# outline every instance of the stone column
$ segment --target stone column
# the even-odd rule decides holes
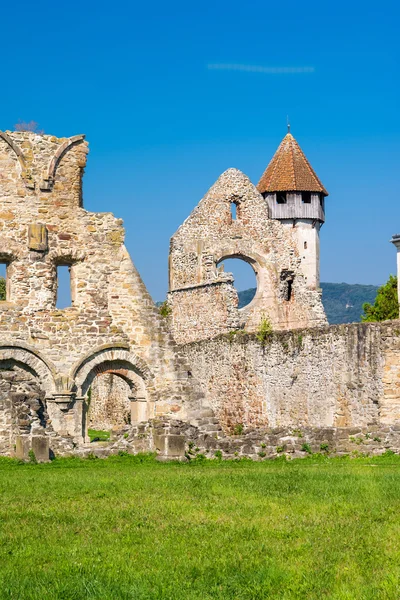
[[[79,443],[83,442],[83,398],[76,398],[74,392],[58,392],[46,399],[48,412],[50,418],[54,429],[60,436],[69,436]]]
[[[395,234],[390,241],[394,244],[397,250],[397,268],[398,288],[398,292],[399,304],[400,302],[400,234]]]

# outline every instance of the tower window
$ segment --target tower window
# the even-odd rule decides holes
[[[276,194],[277,204],[286,204],[287,202],[287,197],[286,193],[278,193]]]
[[[57,265],[57,293],[56,308],[61,309],[69,307],[73,305],[71,287],[71,265]]]
[[[237,206],[235,202],[231,202],[230,206],[231,210],[231,217],[232,221],[235,221],[237,217]]]
[[[307,241],[304,241],[304,249],[307,249]]]
[[[287,282],[286,299],[288,301],[290,301],[292,297],[292,290],[293,282],[292,280],[288,280]]]
[[[5,262],[0,262],[0,301],[4,301],[8,300],[7,285],[7,270],[8,264]]]
[[[309,192],[302,192],[302,199],[303,203],[311,204],[311,193]]]
[[[319,197],[321,207],[324,209],[324,198],[323,194],[320,194]]]

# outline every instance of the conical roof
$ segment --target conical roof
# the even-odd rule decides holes
[[[283,139],[275,154],[261,178],[257,186],[258,190],[262,193],[269,192],[288,191],[303,191],[323,193],[326,197],[328,193],[317,176],[304,154],[299,145],[291,133],[288,133]]]

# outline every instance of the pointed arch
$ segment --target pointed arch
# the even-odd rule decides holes
[[[14,152],[16,155],[20,164],[22,172],[22,174],[24,174],[26,170],[26,162],[23,154],[21,150],[9,136],[4,132],[0,131],[0,138],[3,139]]]
[[[60,161],[63,157],[69,150],[73,146],[84,141],[86,135],[80,134],[67,139],[67,140],[60,145],[50,161],[47,171],[44,175],[40,186],[41,190],[51,190],[53,186],[55,177],[56,170]]]

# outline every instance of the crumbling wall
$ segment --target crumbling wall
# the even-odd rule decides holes
[[[168,301],[171,308],[170,326],[175,339],[179,343],[209,338],[216,334],[242,327],[249,331],[256,331],[263,316],[267,317],[275,329],[281,330],[327,324],[322,304],[320,291],[308,288],[301,267],[301,261],[293,231],[283,226],[280,222],[269,218],[267,202],[244,174],[235,169],[228,169],[216,182],[171,239],[169,263],[170,276]],[[233,286],[233,276],[222,271],[217,265],[226,258],[241,258],[250,264],[255,272],[257,280],[257,292],[251,303],[245,308],[238,310],[237,294]],[[236,218],[232,217],[231,207],[233,203],[236,208]]]
[[[185,418],[192,401],[193,382],[188,376],[188,368],[175,352],[175,346],[124,245],[125,234],[122,221],[109,213],[90,213],[82,207],[82,179],[88,148],[83,136],[63,138],[26,132],[0,132],[0,261],[7,263],[7,300],[0,303],[0,361],[14,358],[29,363],[45,392],[50,417],[56,430],[80,443],[84,441],[84,407],[89,381],[93,380],[94,373],[121,370],[133,379],[139,377],[143,384],[148,418],[160,414],[178,414]],[[60,264],[70,266],[72,305],[61,310],[56,307],[57,289],[57,268]],[[198,404],[198,391],[194,400]]]
[[[254,335],[233,334],[183,345],[181,349],[192,367],[193,375],[200,381],[207,399],[226,431],[233,431],[238,424],[248,427],[362,427],[372,423],[391,424],[400,422],[400,324],[395,322],[333,326],[319,329],[298,330],[290,332],[276,332],[262,344]]]

